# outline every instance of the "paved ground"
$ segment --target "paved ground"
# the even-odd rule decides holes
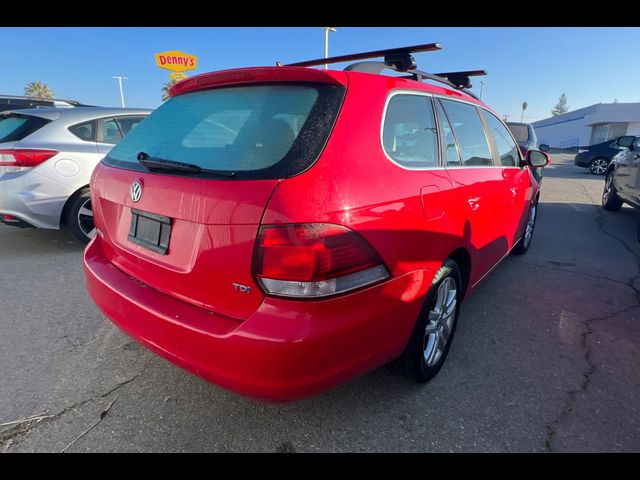
[[[538,223],[529,254],[506,259],[464,304],[454,344],[442,372],[429,384],[420,388],[398,377],[385,367],[319,397],[292,404],[264,404],[228,393],[165,362],[128,339],[99,313],[85,293],[81,264],[82,248],[63,233],[0,227],[0,424],[44,413],[52,417],[0,428],[0,451],[60,451],[98,420],[101,412],[116,398],[105,418],[68,449],[72,451],[521,451],[640,451],[640,276],[640,244],[635,237],[640,215],[628,207],[617,213],[603,212],[598,206],[604,180],[572,166],[569,157],[556,155],[546,171]]]

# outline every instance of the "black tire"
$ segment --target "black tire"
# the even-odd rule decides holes
[[[515,255],[523,255],[527,252],[530,247],[532,240],[538,215],[538,200],[529,208],[529,214],[527,218],[527,223],[525,227],[525,231],[521,238],[512,250]],[[533,215],[533,222],[530,226],[531,217]]]
[[[605,182],[602,199],[602,205],[603,209],[610,211],[618,211],[622,206],[623,202],[618,196],[615,188],[614,181],[614,177],[615,171],[611,170],[605,177]]]
[[[65,223],[66,228],[80,241],[85,244],[91,240],[92,236],[91,231],[94,229],[89,188],[84,188],[74,194],[70,200],[66,210]],[[91,211],[91,215],[84,215],[87,210]]]
[[[598,175],[604,175],[609,164],[609,160],[603,157],[598,157],[591,160],[588,167],[591,174]]]
[[[424,383],[430,380],[438,373],[444,362],[449,351],[455,332],[461,302],[463,294],[460,270],[456,262],[448,258],[436,274],[426,297],[410,339],[401,356],[393,362],[392,366],[395,371],[419,383]],[[427,336],[427,326],[435,324],[429,321],[429,314],[438,302],[438,291],[446,281],[449,286],[452,280],[455,284],[455,304],[448,322],[443,316],[441,321],[450,324],[444,346],[438,355],[430,356],[431,362],[427,363],[425,358],[431,350],[426,349],[434,343],[438,345],[434,348],[440,348],[437,339],[432,339],[432,334]]]

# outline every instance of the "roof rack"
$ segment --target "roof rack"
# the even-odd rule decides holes
[[[399,72],[407,72],[411,75],[401,78],[410,78],[417,81],[429,80],[444,84],[458,90],[463,90],[472,97],[478,99],[474,94],[466,90],[472,87],[469,77],[487,75],[486,70],[476,70],[449,72],[433,74],[418,70],[412,53],[436,51],[442,49],[442,45],[438,43],[433,43],[372,51],[292,63],[286,66],[300,66],[307,67],[383,57],[385,61],[368,61],[358,62],[348,65],[344,70],[379,74],[385,69],[390,69]],[[278,61],[276,66],[283,66]]]

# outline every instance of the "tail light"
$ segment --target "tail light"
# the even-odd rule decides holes
[[[33,149],[2,149],[0,152],[0,166],[7,167],[4,171],[20,171],[25,169],[34,167],[51,158],[59,152],[53,150]]]
[[[283,226],[262,226],[259,233],[257,248],[254,258],[254,272],[258,282],[267,293],[280,296],[310,298],[321,297],[349,291],[388,278],[389,274],[382,261],[365,239],[346,227],[330,224],[299,224]]]

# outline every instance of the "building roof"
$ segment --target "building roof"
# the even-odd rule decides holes
[[[584,119],[583,124],[588,126],[603,123],[628,122],[640,122],[640,102],[635,103],[600,103],[538,121],[531,123],[536,128],[542,128],[550,126]]]

